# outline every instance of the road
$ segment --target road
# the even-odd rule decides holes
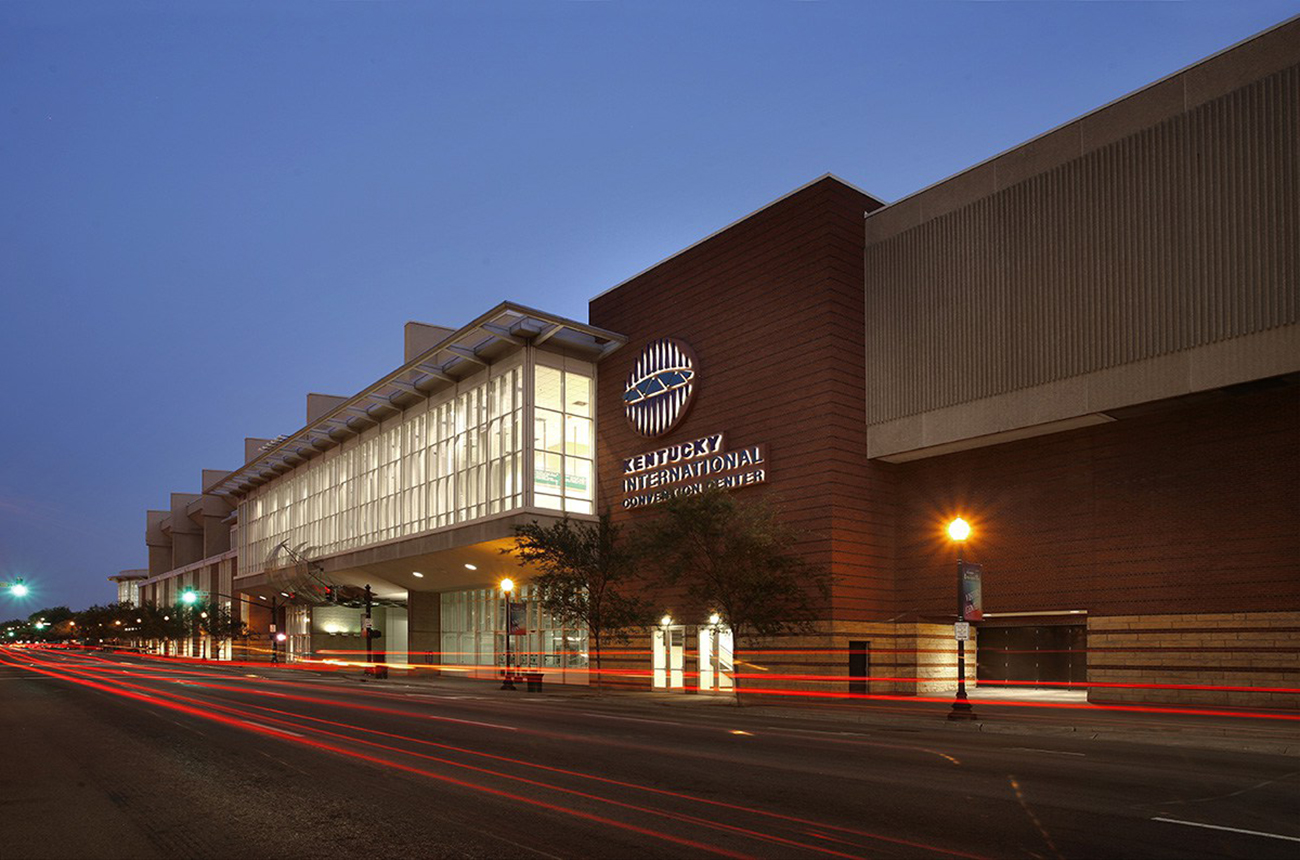
[[[643,703],[502,692],[487,684],[458,691],[232,667],[190,665],[65,651],[3,648],[0,652],[0,805],[0,857],[15,858],[575,857],[1038,857],[1295,857],[1300,850],[1300,757],[1049,735],[957,733],[931,721],[885,726],[785,717],[727,707],[665,708]]]

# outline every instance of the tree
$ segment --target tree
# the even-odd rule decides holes
[[[226,640],[245,639],[250,635],[247,626],[238,614],[219,601],[207,601],[199,611],[199,627],[209,635],[214,648],[219,649]],[[218,659],[221,653],[217,650]]]
[[[621,529],[613,524],[609,512],[605,510],[594,524],[565,519],[546,527],[535,521],[517,527],[514,552],[523,562],[537,568],[542,572],[531,581],[538,592],[541,607],[566,627],[584,626],[588,632],[590,653],[594,664],[597,692],[602,692],[602,646],[609,640],[627,643],[630,629],[648,626],[652,611],[651,605],[627,590],[627,580],[636,572],[638,557],[621,537]]]
[[[54,607],[48,607],[37,611],[28,616],[28,620],[33,623],[40,621],[52,625],[74,618],[72,611],[66,606],[56,606]]]
[[[187,631],[187,622],[177,607],[160,606],[153,601],[147,601],[134,610],[136,617],[142,619],[137,625],[136,634],[141,641],[161,641],[166,643],[165,650],[170,651],[170,643],[183,639]]]
[[[637,538],[642,551],[669,585],[683,587],[686,599],[699,611],[718,613],[720,622],[733,633],[733,655],[739,668],[741,644],[747,637],[767,637],[810,629],[815,614],[814,591],[824,597],[829,593],[830,577],[827,571],[809,564],[792,550],[796,542],[796,532],[778,521],[774,509],[764,501],[742,502],[721,488],[710,488],[699,494],[677,496],[664,503],[659,517],[643,526]],[[736,704],[740,704],[741,685],[739,671],[734,681]]]

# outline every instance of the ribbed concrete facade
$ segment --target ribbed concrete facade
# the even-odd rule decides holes
[[[1107,410],[1300,369],[1300,66],[1293,45],[1300,41],[1295,23],[1221,55],[866,218],[867,419],[873,456],[889,456],[961,440],[964,425],[971,436],[1102,414]],[[1009,395],[1076,378],[1091,384],[1037,392],[1065,403],[1035,409]],[[1235,367],[1231,350],[1195,351],[1253,337],[1249,366]],[[998,397],[999,422],[976,421],[978,410],[940,411]],[[1181,110],[1190,101],[1236,82],[1249,66],[1278,69]],[[899,421],[929,412],[927,420]],[[1157,361],[1181,352],[1180,361]]]

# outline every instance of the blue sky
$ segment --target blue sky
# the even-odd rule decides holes
[[[238,467],[244,436],[273,436],[302,426],[306,391],[350,394],[401,362],[401,324],[412,319],[457,326],[506,298],[585,320],[588,298],[828,170],[887,201],[906,195],[1300,12],[1300,2],[1138,3],[743,3],[7,2],[0,9],[0,579],[24,575],[38,591],[25,605],[0,596],[0,620],[63,602],[78,608],[114,597],[106,575],[145,564],[145,509],[166,507],[169,492],[197,490],[200,469]]]

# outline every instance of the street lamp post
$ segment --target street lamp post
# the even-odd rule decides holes
[[[965,682],[965,666],[964,639],[956,636],[958,685],[955,699],[948,715],[948,720],[973,720],[977,718],[968,699]],[[963,519],[959,517],[948,524],[948,535],[957,545],[957,623],[964,622],[963,571],[963,546],[971,531],[969,524]]]
[[[198,646],[198,633],[194,615],[194,608],[199,599],[198,593],[192,588],[187,588],[181,595],[181,602],[185,605],[187,626],[189,631],[191,657],[197,656]]]
[[[500,586],[505,598],[505,668],[503,684],[500,689],[505,690],[516,690],[511,673],[511,632],[512,626],[510,614],[511,595],[514,587],[513,579],[506,578],[501,581]]]

